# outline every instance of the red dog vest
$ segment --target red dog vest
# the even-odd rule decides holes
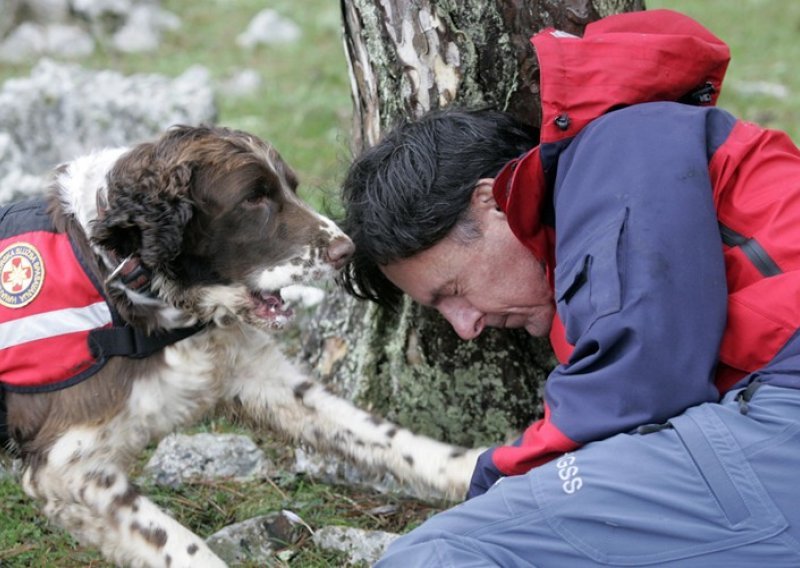
[[[0,210],[0,387],[17,392],[34,392],[60,389],[85,379],[99,371],[111,356],[144,357],[199,330],[200,326],[151,335],[145,335],[126,324],[110,304],[101,284],[90,271],[67,235],[56,231],[47,213],[44,199],[14,204]]]

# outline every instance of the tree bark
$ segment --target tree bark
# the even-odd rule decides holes
[[[533,126],[539,127],[538,65],[528,38],[539,30],[550,26],[579,36],[587,23],[613,13],[644,9],[642,0],[342,0],[344,35],[354,104],[352,142],[354,155],[377,141],[400,117],[418,117],[429,110],[449,105],[506,109]],[[489,330],[470,343],[460,340],[445,321],[435,313],[407,301],[401,312],[394,314],[335,292],[329,295],[306,334],[303,355],[318,377],[363,406],[418,432],[460,445],[497,444],[541,415],[541,387],[554,362],[547,340],[530,338],[523,331]]]

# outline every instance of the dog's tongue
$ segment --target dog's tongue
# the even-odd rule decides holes
[[[269,320],[280,320],[285,321],[293,315],[293,310],[289,307],[285,306],[284,301],[279,291],[272,291],[268,292],[262,292],[257,295],[260,306],[257,313],[263,318]]]
[[[267,307],[274,309],[280,308],[283,304],[283,300],[279,292],[275,293],[262,293],[261,298]]]

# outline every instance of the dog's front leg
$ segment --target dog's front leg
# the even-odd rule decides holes
[[[310,378],[274,347],[261,350],[262,355],[252,359],[237,369],[237,377],[226,385],[226,397],[235,413],[260,425],[267,425],[322,450],[332,450],[375,471],[389,471],[403,482],[427,486],[457,499],[465,495],[477,458],[482,449],[467,450],[418,435],[355,407],[352,403],[331,393],[322,385]]]
[[[225,563],[212,553],[203,540],[162,511],[152,502],[140,494],[121,467],[114,463],[113,450],[98,448],[99,431],[89,428],[73,428],[58,440],[44,459],[33,462],[24,468],[23,487],[31,497],[44,501],[44,512],[52,520],[68,531],[81,543],[99,548],[106,558],[124,566],[149,567],[225,567]]]

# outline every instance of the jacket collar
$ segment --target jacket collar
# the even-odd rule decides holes
[[[496,177],[493,187],[493,193],[496,203],[506,215],[510,228],[515,235],[535,256],[546,264],[550,272],[554,266],[554,235],[552,223],[548,223],[547,204],[544,198],[547,186],[540,153],[542,147],[538,146],[527,153],[509,162]]]
[[[727,45],[694,20],[682,14],[667,9],[626,13],[605,18],[586,26],[584,35],[580,38],[549,28],[530,38],[539,62],[542,111],[541,142],[547,143],[573,137],[594,119],[616,108],[653,101],[682,101],[712,105],[716,103],[730,56]]]

